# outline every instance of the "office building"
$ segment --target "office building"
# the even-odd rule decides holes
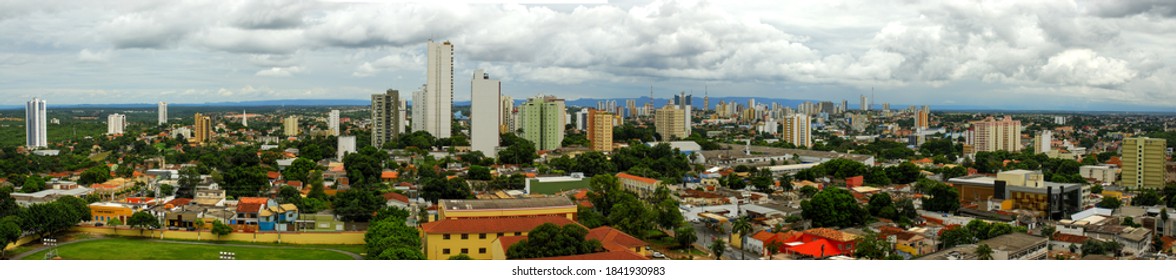
[[[337,160],[342,162],[344,157],[349,153],[356,153],[356,136],[341,136],[337,138],[337,147],[336,151],[337,155]]]
[[[430,40],[427,45],[427,82],[421,90],[414,94],[413,103],[413,114],[412,125],[413,131],[426,131],[436,138],[451,138],[453,87],[453,45],[447,41],[440,43],[434,42]]]
[[[167,123],[168,115],[168,103],[164,102],[159,102],[157,105],[157,112],[158,114],[157,119],[158,117],[157,123],[158,125],[162,125]]]
[[[552,96],[537,96],[527,100],[520,108],[519,118],[521,118],[523,133],[523,138],[528,140],[534,143],[537,150],[553,150],[559,148],[562,142],[564,135],[566,116],[565,101]]]
[[[335,136],[340,136],[340,110],[331,110],[328,115],[327,124],[328,124],[328,128],[330,135]]]
[[[509,96],[504,95],[500,97],[500,103],[499,107],[500,111],[499,130],[500,134],[503,133],[514,132],[513,118],[514,104],[514,100]]]
[[[811,130],[811,120],[809,116],[804,114],[795,114],[782,119],[783,128],[782,133],[782,140],[792,144],[798,147],[812,147]]]
[[[590,110],[587,113],[587,125],[588,139],[590,143],[590,148],[595,151],[608,152],[612,152],[613,126],[613,122],[615,115],[604,111]]]
[[[471,83],[471,103],[470,134],[471,150],[480,152],[489,157],[496,157],[496,151],[498,146],[501,127],[501,92],[501,82],[490,78],[481,68],[474,72]]]
[[[371,97],[371,111],[372,131],[371,140],[373,146],[382,148],[386,142],[393,141],[399,134],[404,125],[401,121],[403,118],[402,101],[399,97],[399,92],[393,89],[389,89],[383,94],[373,94]]]
[[[829,101],[824,101],[819,103],[820,109],[820,111],[831,115],[837,113],[833,102]]]
[[[685,127],[684,110],[668,104],[664,107],[655,111],[655,132],[662,136],[659,140],[664,142],[679,139],[685,139],[688,135],[684,129]]]
[[[27,102],[26,107],[26,126],[26,146],[30,149],[35,149],[41,147],[47,147],[47,112],[46,101],[35,97],[32,101]]]
[[[285,136],[296,136],[300,134],[299,125],[299,118],[296,116],[290,116],[283,119],[283,130]]]
[[[1135,137],[1133,138],[1125,138],[1122,143],[1122,186],[1133,188],[1162,188],[1165,186],[1166,140],[1161,138]]]
[[[682,132],[688,137],[692,132],[692,113],[693,109],[692,102],[692,95],[687,95],[684,91],[680,93],[678,98],[679,102],[676,103],[683,112],[683,127]]]
[[[965,133],[966,135],[967,144],[972,146],[974,152],[989,152],[1001,150],[1005,151],[1016,152],[1021,150],[1021,145],[1020,140],[1022,129],[1021,122],[1013,119],[1008,116],[1004,116],[1001,120],[997,120],[990,116],[983,120],[970,122],[971,126]]]
[[[1048,212],[1052,218],[1058,218],[1083,209],[1082,193],[1083,183],[1059,183],[1046,181],[1042,171],[1030,170],[1011,170],[998,173],[995,177],[983,175],[973,175],[948,179],[947,183],[957,190],[961,204],[967,204],[974,203],[982,205],[981,210],[1030,210],[1042,213]]]
[[[107,121],[108,127],[107,135],[112,135],[123,134],[126,126],[126,115],[116,113],[114,114],[108,115]]]
[[[200,113],[195,113],[194,118],[194,137],[189,142],[200,144],[207,142],[211,139],[211,118]]]
[[[924,106],[923,109],[916,112],[914,120],[916,130],[917,129],[926,129],[930,127],[929,118],[930,111],[928,106]],[[888,104],[884,104],[885,109],[883,110],[888,110]]]

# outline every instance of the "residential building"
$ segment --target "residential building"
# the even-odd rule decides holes
[[[692,131],[692,116],[693,106],[692,102],[693,96],[691,95],[687,95],[683,90],[679,95],[675,103],[682,112],[683,115],[682,132],[685,136],[678,139],[683,139],[691,135]]]
[[[1122,186],[1134,188],[1154,188],[1156,189],[1165,187],[1166,140],[1161,138],[1135,137],[1131,138],[1125,138],[1122,143]]]
[[[403,103],[399,97],[399,92],[393,89],[389,89],[383,94],[373,94],[371,104],[372,135],[371,136],[373,146],[382,148],[385,143],[391,141],[396,138],[405,125],[401,122],[402,108],[400,107]]]
[[[661,136],[660,141],[671,141],[679,139],[684,139],[689,136],[684,129],[685,127],[685,114],[683,109],[671,105],[667,105],[664,107],[656,110],[655,115],[655,131]]]
[[[553,150],[560,147],[564,136],[565,124],[565,103],[563,99],[559,99],[553,96],[541,96],[529,98],[520,109],[520,117],[522,120],[523,138],[528,140],[534,143],[537,150]]]
[[[623,172],[616,174],[616,176],[623,188],[643,198],[651,196],[655,193],[657,188],[662,185],[660,180],[633,175]]]
[[[792,144],[798,147],[812,147],[812,139],[811,134],[812,130],[811,125],[811,120],[809,116],[804,114],[796,114],[786,117],[782,120],[783,130],[781,136],[782,140]]]
[[[1033,138],[1033,143],[1034,153],[1048,153],[1052,151],[1052,131],[1047,130],[1043,130],[1037,135]]]
[[[922,110],[916,112],[914,122],[916,129],[928,129],[930,126],[929,117],[930,111],[928,106],[923,106]],[[889,112],[888,104],[884,104],[884,110]]]
[[[126,126],[126,115],[116,113],[108,115],[107,122],[108,130],[106,135],[116,135],[123,134]]]
[[[860,110],[862,111],[866,111],[870,110],[868,101],[869,103],[868,97],[864,95],[860,95]]]
[[[261,227],[260,222],[265,221],[267,222],[266,226],[270,227],[269,231],[273,229],[273,222],[268,220],[269,218],[262,218],[263,210],[279,205],[275,201],[264,197],[240,197],[238,201],[236,209],[236,217],[231,220],[231,224],[237,224],[249,226],[257,226],[259,230]]]
[[[1004,116],[1001,120],[997,120],[991,116],[983,120],[970,122],[971,126],[966,133],[967,144],[972,145],[974,152],[988,152],[1000,150],[1014,152],[1020,151],[1021,147],[1020,139],[1022,130],[1021,122],[1013,119],[1008,116]]]
[[[590,148],[595,151],[607,152],[611,152],[613,147],[613,122],[615,115],[604,111],[592,110],[588,110],[587,125],[588,139],[590,143]]]
[[[980,241],[979,244],[988,245],[993,251],[991,255],[994,260],[1042,260],[1046,258],[1048,250],[1048,239],[1045,237],[1041,237],[1018,232],[999,236],[986,240]]]
[[[545,260],[646,260],[652,252],[646,249],[648,243],[609,226],[602,226],[588,230],[585,240],[595,240],[600,242],[605,251],[601,252],[548,258],[539,258]],[[503,236],[494,240],[491,245],[491,260],[506,260],[508,251],[511,246],[528,238],[528,236]]]
[[[194,133],[194,137],[189,142],[200,144],[204,143],[211,140],[211,118],[200,113],[195,113],[194,120],[194,125],[193,129]]]
[[[442,200],[438,202],[438,217],[434,220],[467,219],[514,217],[557,216],[574,220],[578,211],[576,204],[568,198],[560,196],[553,197],[508,199],[482,200]]]
[[[35,98],[31,101],[27,102],[26,107],[25,125],[26,133],[26,146],[30,149],[48,147],[47,134],[47,112],[46,101],[39,98]]]
[[[164,102],[159,102],[157,105],[157,112],[158,114],[157,119],[158,117],[157,124],[160,125],[167,124],[168,120],[168,103]]]
[[[413,104],[413,114],[412,125],[413,131],[426,131],[436,138],[447,138],[451,137],[454,74],[453,69],[453,45],[448,41],[438,43],[431,40],[427,44],[427,81],[419,95],[414,95]]]
[[[283,130],[285,136],[296,136],[300,134],[299,123],[299,116],[290,116],[283,119]]]
[[[545,223],[550,223],[560,226],[575,223],[570,219],[559,216],[526,216],[522,217],[509,217],[466,219],[443,219],[427,223],[421,225],[423,247],[427,260],[444,260],[456,255],[464,254],[474,259],[487,260],[492,259],[491,247],[496,240],[508,237],[517,237],[526,236],[531,230]]]
[[[328,130],[331,136],[340,136],[340,110],[331,110],[328,115],[327,122],[328,126]]]
[[[342,162],[344,157],[349,153],[354,153],[357,151],[356,144],[356,136],[341,136],[337,138],[337,148],[336,152],[338,161]]]
[[[1116,165],[1104,164],[1102,165],[1088,165],[1080,166],[1079,171],[1080,176],[1086,179],[1093,180],[1099,183],[1106,184],[1115,184],[1119,173],[1119,169]]]
[[[69,189],[46,189],[32,193],[14,192],[10,194],[10,196],[18,206],[27,207],[34,204],[39,204],[52,202],[57,200],[58,198],[67,196],[82,197],[91,193],[92,189],[81,187],[77,187]]]
[[[490,78],[481,68],[474,72],[471,84],[471,96],[470,141],[472,150],[479,151],[484,155],[490,157],[496,157],[497,150],[501,128],[501,99],[501,82]]]
[[[500,134],[510,132],[515,133],[513,115],[514,117],[514,100],[509,96],[501,95],[499,109],[500,109],[499,130]]]
[[[194,199],[192,200],[194,204],[204,206],[224,206],[226,198],[226,191],[221,189],[213,189],[197,189],[195,192]]]
[[[89,204],[92,221],[108,224],[113,220],[117,219],[123,224],[127,223],[127,219],[135,213],[132,207],[124,204],[107,202],[97,202]]]

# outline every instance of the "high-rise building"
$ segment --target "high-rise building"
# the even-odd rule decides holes
[[[627,116],[624,117],[633,118],[637,118],[638,114],[638,108],[636,105],[637,103],[635,99],[627,99],[626,102]]]
[[[1122,185],[1131,188],[1163,188],[1165,185],[1165,156],[1166,140],[1161,138],[1136,137],[1134,138],[1125,138],[1122,143]]]
[[[242,126],[247,127],[248,127],[248,115],[246,111],[244,109],[241,115],[241,122]]]
[[[798,147],[812,147],[811,130],[811,120],[809,116],[804,114],[795,114],[784,118],[782,123],[783,127],[782,136],[782,140],[793,144]]]
[[[1033,141],[1034,153],[1046,153],[1052,150],[1051,141],[1052,143],[1052,132],[1048,130],[1042,130],[1038,135],[1034,137]]]
[[[356,136],[341,136],[337,138],[337,147],[336,151],[337,155],[337,160],[341,162],[345,156],[349,153],[356,153]]]
[[[967,144],[972,145],[974,152],[988,152],[1001,150],[1013,152],[1021,151],[1021,145],[1020,140],[1022,129],[1021,123],[1008,116],[1004,116],[1001,120],[997,120],[990,116],[983,120],[970,122],[971,126],[966,133]]]
[[[414,93],[413,106],[413,116],[412,123],[413,131],[426,131],[436,138],[451,138],[453,87],[453,45],[448,41],[437,43],[430,40],[427,45],[427,82],[419,95]]]
[[[582,131],[588,131],[588,125],[589,111],[594,109],[587,108],[583,108],[579,111],[575,112],[574,117],[575,122],[574,129]]]
[[[501,115],[501,82],[490,78],[481,68],[474,72],[471,83],[471,101],[470,134],[471,150],[480,151],[486,156],[495,158],[498,144],[502,121]]]
[[[123,134],[126,126],[126,115],[116,113],[114,114],[108,115],[107,121],[108,127],[107,135]]]
[[[915,113],[914,124],[916,129],[925,129],[929,128],[929,115],[930,111],[928,106],[924,106],[922,110],[920,110]],[[885,107],[889,107],[885,104],[884,105]]]
[[[710,105],[709,98],[705,92],[704,94],[702,110],[704,113],[704,115],[706,111],[710,110],[709,105]]]
[[[210,140],[211,134],[211,118],[200,113],[195,113],[194,118],[194,137],[189,142],[200,144],[204,143]]]
[[[404,111],[400,107],[403,103],[399,96],[399,92],[393,89],[389,89],[383,94],[373,94],[371,97],[372,145],[376,147],[383,147],[384,143],[391,141],[398,136],[404,125],[400,122]],[[414,123],[418,120],[414,119]],[[414,116],[416,111],[414,109]]]
[[[329,133],[333,136],[340,136],[340,110],[331,110],[328,115],[328,121],[327,119]]]
[[[168,103],[164,102],[159,102],[157,105],[157,109],[158,117],[157,124],[160,125],[166,124],[168,120]]]
[[[682,131],[687,136],[681,137],[683,138],[688,137],[692,132],[692,113],[693,109],[692,102],[692,95],[686,95],[684,91],[680,93],[679,98],[678,106],[683,112],[683,127]]]
[[[868,111],[869,109],[869,101],[867,96],[863,95],[861,95],[860,98],[861,106],[860,110],[863,111]]]
[[[655,130],[661,137],[660,141],[671,141],[675,139],[685,139],[688,135],[685,130],[684,110],[672,105],[667,105],[664,107],[656,110],[655,115]]]
[[[27,102],[26,107],[26,146],[30,149],[35,149],[41,147],[48,147],[47,140],[47,112],[46,101],[35,97],[32,101]]]
[[[565,101],[552,96],[537,96],[529,99],[521,106],[519,116],[522,122],[523,138],[533,142],[538,150],[553,150],[559,148],[562,142],[564,134],[566,116]]]
[[[890,111],[890,103],[883,103],[882,106],[883,111]]]
[[[848,105],[848,101],[844,99],[843,99],[841,103],[841,106],[842,112],[838,112],[840,113],[844,113],[844,112],[849,110]]]
[[[833,102],[829,101],[824,101],[819,103],[820,108],[820,112],[823,112],[830,115],[837,114],[836,109]]]
[[[595,151],[608,152],[612,152],[613,126],[613,122],[615,115],[605,111],[589,110],[587,118],[587,125],[588,139],[590,143],[590,148]]]
[[[499,131],[501,135],[501,133],[514,132],[513,118],[514,104],[514,100],[509,96],[504,95],[500,97],[500,103],[499,107],[500,111]]]
[[[295,116],[290,116],[283,119],[283,130],[285,136],[296,136],[300,134],[299,125],[299,117]]]

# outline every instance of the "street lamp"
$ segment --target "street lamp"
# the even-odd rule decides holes
[[[218,253],[221,260],[236,260],[235,253],[233,252],[222,251]]]
[[[51,259],[57,257],[57,252],[56,248],[57,244],[58,244],[56,239],[54,238],[43,238],[42,241],[43,244],[50,247],[50,251],[45,254],[45,259]]]

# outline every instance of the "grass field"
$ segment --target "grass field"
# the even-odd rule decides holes
[[[554,194],[565,191],[574,189],[589,188],[588,179],[575,182],[554,182],[540,183],[535,181],[531,182],[531,192],[538,194],[548,194],[546,195]]]
[[[264,248],[242,247],[211,243],[201,244],[181,244],[157,242],[142,239],[112,238],[64,245],[57,247],[58,255],[67,260],[219,260],[219,252],[226,251],[234,252],[238,260],[349,260],[353,258],[345,254],[310,247],[277,246],[273,248]],[[39,260],[44,259],[44,251],[23,258],[27,260]]]

